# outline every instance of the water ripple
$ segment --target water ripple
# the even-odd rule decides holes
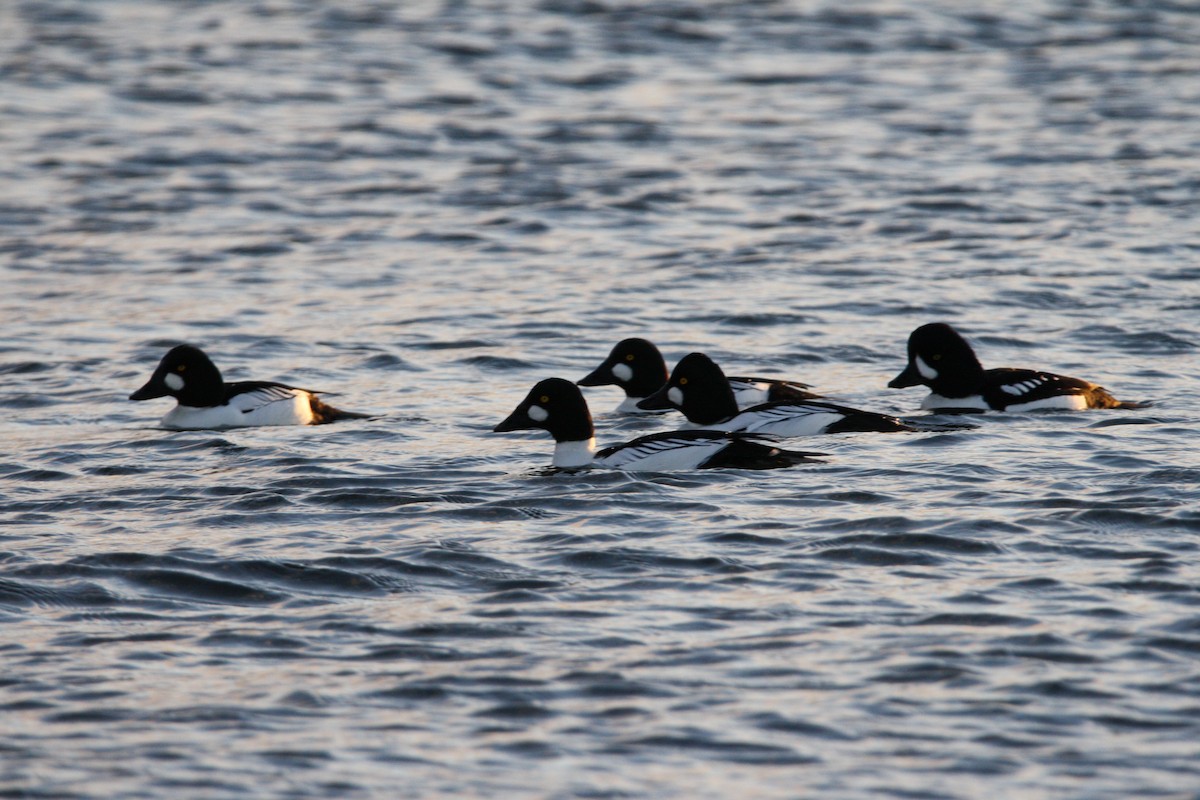
[[[5,198],[0,204],[0,378],[4,454],[0,460],[0,616],[6,624],[0,706],[11,723],[0,766],[0,796],[304,796],[549,797],[1069,797],[1123,798],[1183,796],[1196,785],[1197,501],[1195,233],[1196,16],[1186,4],[1012,4],[984,11],[906,1],[836,6],[554,0],[517,6],[375,2],[176,5],[111,0],[103,4],[20,3],[7,10],[0,53]],[[627,336],[651,338],[671,361],[700,350],[733,369],[802,379],[839,401],[920,421],[912,436],[823,436],[826,464],[771,473],[575,474],[548,471],[550,439],[488,432],[541,376],[583,377]],[[933,319],[961,326],[987,366],[1027,366],[1085,377],[1154,407],[1135,411],[930,417],[919,409],[923,391],[884,388],[904,366],[906,334]],[[210,350],[230,380],[277,380],[336,391],[338,405],[379,415],[332,426],[172,433],[157,427],[170,402],[126,403],[165,349],[186,340]],[[679,416],[621,417],[612,386],[586,390],[602,445],[682,423]]]

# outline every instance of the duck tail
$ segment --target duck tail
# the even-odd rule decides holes
[[[1149,407],[1154,404],[1149,401],[1125,401],[1117,400],[1112,394],[1102,387],[1094,386],[1088,398],[1088,404],[1090,408],[1112,409],[1140,409]]]
[[[346,411],[334,407],[322,401],[316,395],[311,395],[310,400],[313,418],[310,424],[326,424],[338,421],[354,419],[370,419],[377,415]]]

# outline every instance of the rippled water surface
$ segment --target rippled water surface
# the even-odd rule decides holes
[[[545,2],[11,0],[0,7],[0,658],[0,796],[60,798],[461,797],[1196,798],[1200,793],[1200,462],[1195,393],[1200,373],[1200,14],[1193,2],[1011,1],[989,11],[948,0]],[[888,390],[911,329],[945,319],[970,334],[987,366],[1033,366],[1094,379],[1148,410],[973,417],[974,429],[895,435],[845,434],[800,443],[831,454],[826,463],[777,472],[547,474],[548,437],[489,432],[542,376],[583,377],[620,337],[648,336],[673,360],[701,349],[732,370],[797,378],[863,408],[916,415],[922,392]],[[166,348],[182,340],[205,346],[230,379],[271,379],[338,392],[337,405],[381,416],[327,427],[169,433],[156,427],[169,402],[128,403]],[[613,416],[618,391],[588,389],[602,444],[677,423]]]

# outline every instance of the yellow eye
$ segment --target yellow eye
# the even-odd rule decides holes
[[[180,365],[176,367],[176,372],[180,372],[181,373],[185,371],[186,369],[186,365],[184,364],[180,364]]]
[[[679,384],[682,385],[687,385],[689,379],[685,378],[680,378],[679,380]]]
[[[634,354],[627,354],[625,357],[625,361],[629,362],[633,361],[635,358]]]
[[[940,361],[942,358],[942,354],[938,353],[931,356],[932,361]]]
[[[539,403],[540,402],[544,404],[548,402],[550,398],[546,395],[542,395],[539,399]]]

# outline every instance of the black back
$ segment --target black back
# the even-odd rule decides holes
[[[1012,368],[986,369],[982,396],[992,409],[1004,410],[1011,406],[1063,395],[1081,395],[1089,408],[1145,408],[1145,403],[1120,401],[1102,387],[1086,380],[1036,370]]]
[[[700,469],[725,468],[761,470],[788,467],[796,464],[814,462],[813,456],[822,456],[826,454],[809,452],[791,451],[735,434],[730,434],[730,444],[700,466]]]

